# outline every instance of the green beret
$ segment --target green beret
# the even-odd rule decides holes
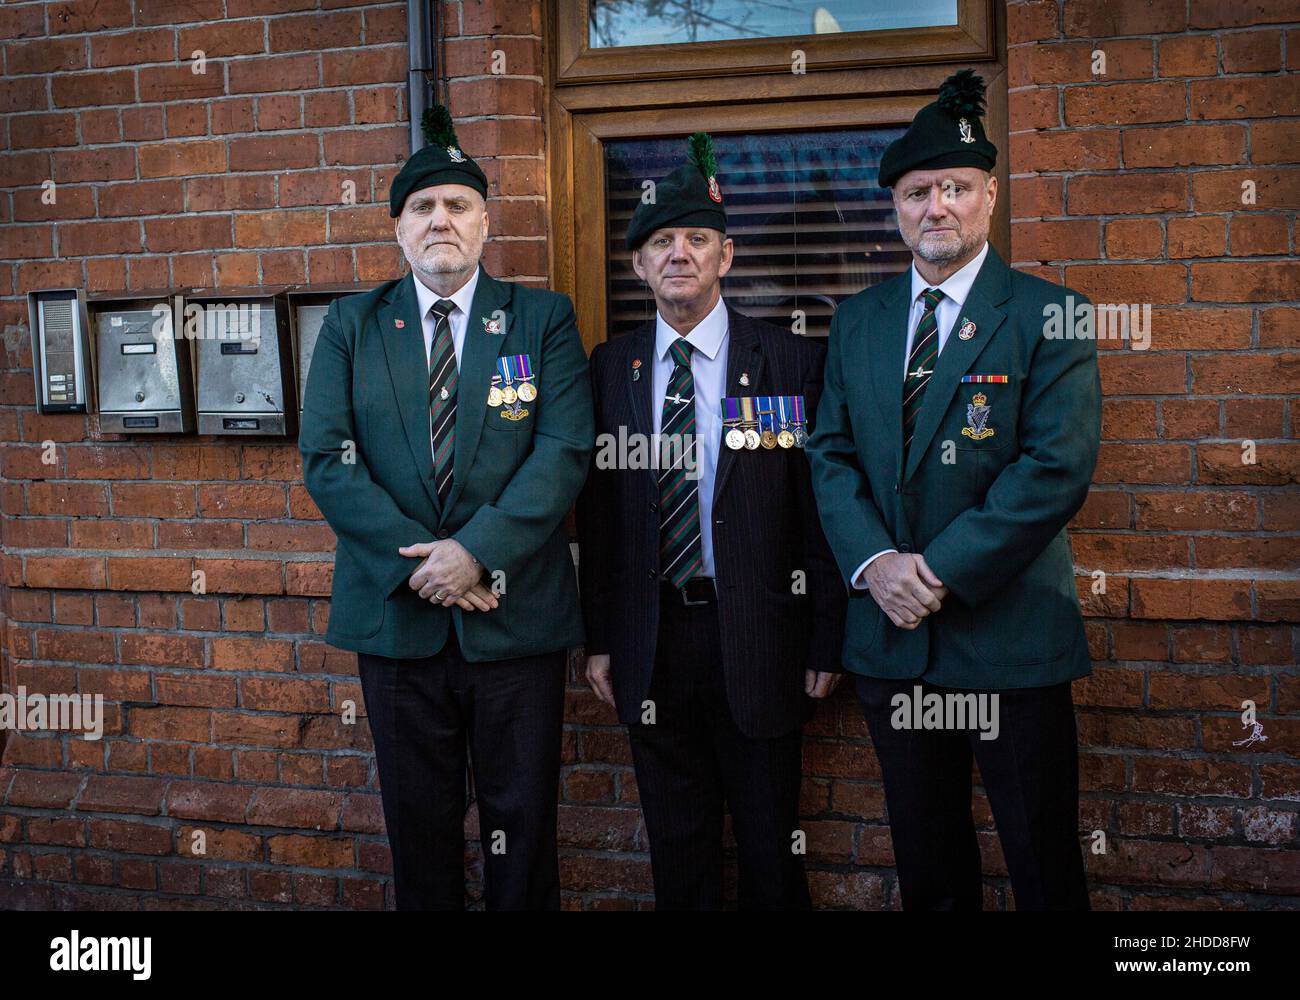
[[[655,185],[653,203],[639,202],[632,216],[626,236],[627,249],[637,249],[655,230],[672,227],[695,227],[715,229],[726,234],[726,216],[721,190],[716,179],[717,169],[711,138],[707,133],[699,132],[690,135],[688,160]]]
[[[981,120],[983,114],[985,86],[981,78],[969,69],[963,69],[948,78],[940,87],[938,99],[920,110],[904,135],[889,145],[881,159],[877,186],[884,188],[892,187],[900,177],[912,170],[929,170],[968,165],[992,172],[996,161],[997,149],[987,138]]]
[[[421,127],[428,145],[413,154],[405,163],[393,181],[390,191],[390,216],[395,218],[400,215],[407,197],[413,192],[436,184],[461,184],[477,190],[483,197],[487,198],[487,179],[480,167],[460,149],[450,114],[444,106],[434,106],[425,110],[421,120]]]

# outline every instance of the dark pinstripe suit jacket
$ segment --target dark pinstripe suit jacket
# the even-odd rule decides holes
[[[802,726],[814,705],[804,692],[805,667],[839,672],[846,594],[825,539],[814,504],[807,458],[802,448],[731,451],[721,444],[715,478],[712,534],[725,684],[733,720],[751,738],[771,738]],[[626,724],[638,720],[651,683],[659,621],[657,478],[655,470],[600,469],[594,461],[578,505],[580,575],[588,654],[609,654],[619,717]],[[821,344],[735,312],[729,305],[725,395],[803,395],[810,420],[820,395],[825,350]],[[598,345],[591,356],[598,448],[601,434],[653,434],[652,375],[655,325],[652,320],[629,335]],[[804,574],[806,593],[794,586],[798,571]],[[633,361],[641,360],[641,378],[632,379]],[[739,385],[742,372],[749,375],[749,385]]]

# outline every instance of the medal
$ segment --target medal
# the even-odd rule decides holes
[[[487,398],[488,406],[492,408],[497,408],[501,406],[503,402],[502,394],[498,386],[499,377],[494,375],[492,383]]]
[[[791,397],[791,405],[794,427],[794,446],[803,448],[807,440],[803,410],[805,398],[801,395]]]
[[[537,391],[533,381],[534,377],[528,355],[518,355],[520,378],[520,384],[518,388],[518,395],[520,400],[526,403],[531,402],[537,397]]]
[[[740,421],[740,400],[735,397],[723,397],[722,402],[723,425],[726,429],[724,439],[726,446],[732,450],[739,450],[745,448],[745,435],[738,425]]]
[[[754,397],[741,397],[740,401],[743,417],[743,425],[744,447],[749,450],[756,450],[760,445],[761,441],[760,436],[756,428],[756,422],[754,414]]]
[[[793,433],[788,429],[787,408],[790,397],[777,397],[777,403],[780,429],[777,435],[777,444],[784,449],[788,449],[794,446],[795,439]]]
[[[512,405],[517,401],[518,397],[516,390],[507,384],[501,391],[501,397],[503,402],[508,405]]]
[[[770,450],[777,447],[777,438],[773,426],[774,409],[772,407],[772,397],[758,397],[758,411],[760,426],[760,442],[763,448]]]

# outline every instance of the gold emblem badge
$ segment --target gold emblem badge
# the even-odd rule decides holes
[[[961,434],[975,440],[982,440],[995,435],[995,430],[987,426],[987,422],[991,409],[987,404],[987,397],[982,393],[976,393],[967,407],[967,418],[968,426],[962,428]]]

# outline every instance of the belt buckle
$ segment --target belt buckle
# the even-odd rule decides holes
[[[699,606],[705,606],[711,603],[708,599],[692,600],[688,594],[692,584],[697,584],[702,587],[706,584],[716,594],[716,586],[713,578],[705,577],[696,577],[687,581],[679,590],[681,594],[684,606],[688,607]]]

